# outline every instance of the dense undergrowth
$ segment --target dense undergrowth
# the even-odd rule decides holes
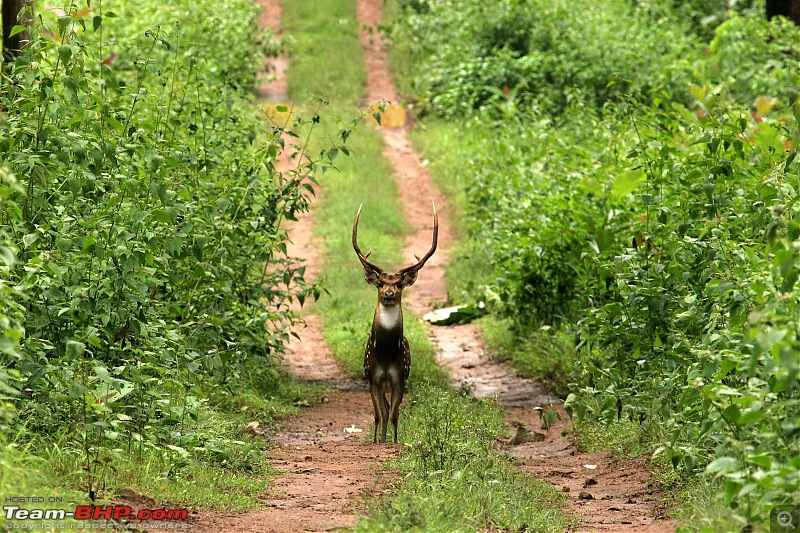
[[[282,174],[273,167],[279,152],[288,150],[254,104],[252,92],[269,41],[257,39],[257,6],[248,0],[236,0],[220,11],[212,2],[112,2],[42,8],[32,46],[14,62],[3,65],[0,99],[0,303],[0,433],[4,447],[0,492],[27,495],[25,478],[10,472],[26,471],[42,485],[79,489],[91,499],[105,497],[121,488],[132,488],[173,502],[241,508],[253,505],[260,489],[251,472],[270,473],[258,445],[242,432],[243,422],[258,418],[264,423],[293,409],[292,402],[304,392],[277,368],[292,316],[289,303],[317,294],[318,288],[303,282],[304,268],[287,257],[281,222],[306,209],[309,192],[300,182],[315,161]]]
[[[634,428],[660,462],[671,464],[678,478],[717,493],[727,523],[708,526],[727,529],[768,523],[772,506],[796,502],[800,491],[800,348],[798,329],[800,225],[797,220],[798,152],[798,30],[786,20],[764,21],[759,4],[726,15],[695,2],[453,2],[433,0],[395,2],[392,26],[394,69],[425,118],[416,137],[441,182],[449,182],[462,213],[463,240],[451,297],[485,301],[506,326],[496,342],[533,375],[564,374],[563,366],[572,367],[566,406],[583,423],[606,421]],[[717,481],[694,482],[700,474]],[[553,353],[556,366],[546,364]]]

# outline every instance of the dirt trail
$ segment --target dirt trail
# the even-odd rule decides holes
[[[289,61],[287,56],[282,55],[276,58],[269,58],[261,75],[258,91],[261,99],[267,102],[288,102],[288,84],[286,73]],[[262,16],[259,22],[260,27],[270,29],[274,41],[281,42],[283,37],[281,23],[283,16],[282,4],[280,0],[258,0],[263,7]]]
[[[579,453],[573,444],[571,438],[562,434],[571,424],[563,410],[557,408],[563,420],[557,420],[549,429],[545,429],[538,414],[530,409],[509,408],[507,419],[513,426],[521,425],[542,436],[539,442],[524,442],[518,445],[501,445],[502,449],[518,459],[522,468],[533,473],[536,477],[547,481],[569,495],[569,507],[583,522],[575,531],[588,533],[593,532],[618,533],[634,531],[644,533],[659,533],[675,531],[677,524],[663,519],[662,493],[647,468],[647,460],[643,457],[632,459],[615,459],[607,452]]]
[[[385,484],[378,471],[378,464],[397,453],[396,447],[385,445],[370,445],[369,428],[372,422],[372,405],[362,381],[350,378],[343,372],[325,343],[321,332],[319,316],[306,310],[303,314],[306,323],[295,328],[301,340],[293,339],[288,345],[284,360],[292,374],[301,380],[336,389],[320,402],[287,421],[280,429],[266,436],[279,446],[269,456],[280,475],[262,497],[265,509],[241,513],[218,513],[202,512],[192,516],[191,530],[199,532],[278,532],[325,531],[354,525],[364,502],[377,496]],[[315,279],[320,273],[319,243],[313,236],[313,209],[298,221],[286,224],[290,237],[288,256],[302,259],[309,279]],[[288,62],[287,58],[279,58],[268,63],[275,78],[271,83],[263,77],[259,92],[266,104],[288,102],[285,72]],[[279,0],[260,0],[265,9],[262,24],[272,29],[275,35],[280,35],[281,5]],[[293,164],[284,156],[275,164],[279,172],[291,172]]]
[[[267,437],[279,445],[271,455],[272,463],[283,473],[263,495],[264,509],[238,514],[201,513],[193,517],[191,531],[212,532],[261,532],[326,531],[353,525],[365,501],[378,496],[387,484],[379,472],[378,463],[399,453],[396,446],[369,444],[372,407],[363,382],[345,376],[323,341],[318,316],[305,311],[306,325],[296,330],[302,339],[289,344],[285,359],[290,371],[299,378],[338,389]],[[451,372],[455,384],[466,383],[478,397],[494,397],[507,408],[509,424],[522,425],[539,434],[542,441],[500,446],[518,458],[521,466],[569,493],[570,508],[585,521],[578,531],[672,531],[674,525],[654,520],[658,497],[641,462],[615,460],[603,454],[580,454],[561,433],[567,424],[559,421],[548,431],[542,430],[538,416],[530,407],[549,405],[557,400],[535,381],[516,377],[510,367],[493,362],[485,352],[474,325],[431,328],[432,339],[438,347],[440,360]],[[393,167],[406,219],[417,231],[409,236],[402,256],[409,262],[429,248],[432,228],[431,200],[435,201],[440,213],[440,247],[421,273],[419,280],[404,298],[408,308],[420,315],[447,299],[444,268],[449,259],[453,233],[448,218],[449,206],[433,185],[430,176],[412,146],[405,126],[379,128],[386,145],[384,155]],[[382,0],[357,0],[361,41],[368,70],[367,104],[381,101],[400,102],[388,71],[384,46],[376,29],[381,21]],[[289,255],[303,259],[311,276],[319,274],[319,243],[313,239],[313,211],[289,227],[291,242]],[[285,70],[289,60],[283,57],[270,63],[278,80],[260,86],[260,93],[267,102],[287,102]],[[260,0],[266,9],[262,22],[280,36],[281,0]],[[289,170],[288,161],[279,161],[278,170]]]

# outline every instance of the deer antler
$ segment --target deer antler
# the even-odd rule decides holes
[[[432,245],[429,251],[424,255],[422,259],[415,255],[415,257],[418,261],[417,263],[408,267],[401,269],[397,274],[403,274],[411,271],[415,271],[421,269],[425,263],[433,254],[437,248],[438,238],[438,216],[434,202],[432,202],[434,219],[433,238]]]
[[[371,253],[371,251],[364,255],[362,253],[357,243],[357,228],[361,210],[364,204],[361,204],[356,215],[353,227],[352,240],[352,245],[364,267],[368,268],[379,274],[384,273],[383,269],[372,263],[366,260]]]

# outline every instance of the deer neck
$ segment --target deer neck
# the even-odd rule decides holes
[[[403,336],[403,323],[402,310],[400,304],[392,305],[385,305],[379,302],[376,308],[373,324],[373,335],[378,342],[384,342],[391,343],[398,342]]]

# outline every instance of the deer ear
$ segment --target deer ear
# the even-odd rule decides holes
[[[418,270],[415,270],[404,273],[402,277],[401,283],[404,288],[412,285],[416,282],[418,274]]]
[[[378,286],[379,282],[379,274],[370,268],[365,267],[363,271],[365,281],[369,284],[374,286]]]

